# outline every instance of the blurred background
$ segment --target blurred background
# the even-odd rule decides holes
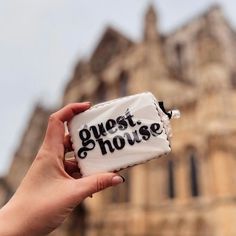
[[[49,114],[70,102],[90,100],[94,103],[144,91],[152,91],[159,100],[164,100],[167,108],[179,108],[183,117],[179,120],[173,121],[172,153],[166,158],[159,159],[122,172],[127,181],[122,186],[99,193],[76,208],[69,219],[51,235],[99,235],[198,236],[236,236],[236,204],[235,172],[236,162],[235,156],[236,126],[236,35],[234,30],[236,22],[235,10],[236,4],[233,0],[215,2],[210,0],[190,1],[167,1],[123,0],[117,1],[101,0],[97,1],[33,0],[0,0],[0,91],[1,121],[2,125],[0,140],[0,205],[4,204],[12,195],[32,162],[43,139]]]

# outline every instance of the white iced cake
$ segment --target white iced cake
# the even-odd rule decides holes
[[[131,166],[142,163],[170,152],[171,151],[169,139],[170,130],[169,119],[178,112],[166,112],[162,103],[158,102],[154,96],[149,92],[139,94],[121,98],[96,105],[92,107],[88,110],[75,116],[71,121],[68,126],[80,171],[83,176],[91,175],[99,172],[116,171]]]

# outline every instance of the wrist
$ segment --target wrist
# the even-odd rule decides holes
[[[16,236],[20,235],[22,236],[31,235],[36,235],[31,233],[30,225],[25,217],[26,214],[27,216],[27,209],[24,209],[24,206],[17,203],[13,201],[9,201],[5,206],[0,209],[0,235],[3,236]]]
[[[7,203],[5,206],[0,209],[0,235],[5,236],[13,236],[17,235],[16,233],[17,225],[15,225],[16,222],[15,217],[16,217],[13,213],[9,204],[11,203]]]

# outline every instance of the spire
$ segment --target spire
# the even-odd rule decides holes
[[[221,19],[225,17],[224,16],[223,10],[221,6],[217,4],[213,4],[215,5],[212,5],[206,13],[206,17],[209,22],[215,22],[217,24],[219,20],[223,20]]]
[[[158,36],[157,29],[157,17],[156,13],[155,8],[152,3],[150,5],[147,10],[145,15],[144,28],[144,40],[147,41],[156,41],[157,39],[157,34]]]

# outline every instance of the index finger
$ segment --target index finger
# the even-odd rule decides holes
[[[65,131],[64,122],[69,121],[73,118],[73,116],[88,109],[91,105],[91,103],[89,102],[85,102],[83,103],[72,103],[68,105],[67,105],[58,111],[54,113],[50,116],[46,133],[44,141],[44,144],[51,147],[52,148],[58,145],[58,144],[62,144],[63,146],[64,141],[64,137]]]
[[[89,102],[84,102],[82,103],[72,103],[67,105],[58,111],[52,114],[51,117],[53,116],[54,119],[64,122],[66,121],[70,121],[73,117],[75,115],[88,109],[91,105],[91,103]]]

